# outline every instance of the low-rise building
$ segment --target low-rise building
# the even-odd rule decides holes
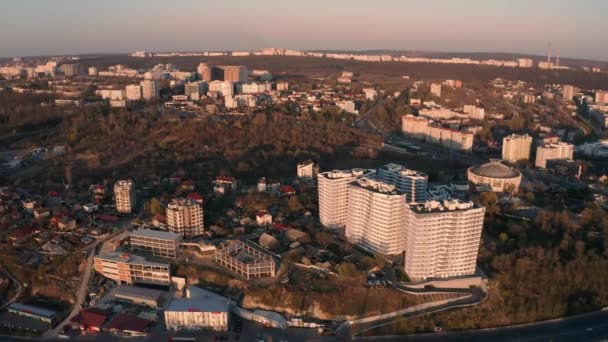
[[[230,300],[227,298],[206,290],[192,286],[187,289],[186,298],[174,298],[164,312],[165,325],[167,330],[171,331],[194,330],[205,330],[228,331],[230,310]]]
[[[106,277],[119,283],[134,284],[162,285],[167,286],[171,283],[170,264],[152,262],[148,261],[143,257],[132,254],[119,252],[110,252],[95,256],[94,261],[94,267],[95,271]]]
[[[179,246],[183,235],[168,231],[161,231],[145,229],[139,229],[130,233],[130,240],[131,248],[135,251],[143,251],[150,252],[155,256],[174,258],[179,255]]]

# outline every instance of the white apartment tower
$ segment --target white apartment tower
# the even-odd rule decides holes
[[[149,101],[154,99],[158,97],[159,95],[159,91],[157,82],[154,80],[145,80],[141,82],[142,93],[142,97],[145,101]]]
[[[522,160],[527,160],[529,159],[532,142],[533,141],[532,137],[526,134],[524,135],[513,134],[503,138],[502,153],[502,159],[509,162],[513,163]]]
[[[442,85],[439,83],[434,83],[430,85],[430,92],[433,96],[440,97],[441,97],[442,91]]]
[[[562,95],[565,101],[572,101],[574,97],[574,86],[570,85],[564,85],[562,91]]]
[[[118,213],[127,214],[131,213],[135,207],[136,201],[135,193],[134,184],[131,180],[120,180],[114,184],[114,191],[116,206],[116,210]]]
[[[297,177],[301,179],[307,179],[311,180],[317,177],[318,170],[318,166],[315,165],[312,160],[308,160],[297,164]]]
[[[475,273],[476,263],[483,224],[485,208],[476,206],[471,202],[463,202],[456,200],[446,200],[442,202],[432,201],[417,204],[405,205],[406,224],[405,271],[412,280],[419,280],[431,278],[445,278],[459,276],[471,275]]]
[[[426,201],[426,192],[428,185],[428,177],[426,174],[413,170],[407,169],[401,165],[391,163],[382,167],[377,170],[377,178],[380,180],[389,184],[393,184],[399,191],[404,193],[406,197],[406,202],[410,203]]]
[[[174,233],[181,234],[186,238],[190,238],[202,235],[204,230],[203,213],[202,207],[196,202],[192,200],[183,198],[176,198],[169,203],[166,211],[167,223],[168,229]]]
[[[403,252],[405,248],[405,194],[398,191],[394,185],[363,177],[353,182],[348,185],[348,199],[345,235],[347,240],[373,252],[383,255],[395,255]]]
[[[319,174],[318,179],[318,185],[319,215],[321,224],[327,227],[334,228],[344,227],[346,223],[348,202],[348,184],[363,176],[369,176],[373,171],[361,169],[354,169],[352,170],[335,170]]]
[[[574,148],[572,144],[567,143],[563,142],[557,143],[544,145],[537,148],[535,166],[541,168],[546,168],[547,160],[564,159],[572,159],[573,157]]]

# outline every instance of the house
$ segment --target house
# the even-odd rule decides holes
[[[266,178],[264,177],[260,179],[257,184],[257,191],[260,192],[266,192],[267,190],[267,185]]]
[[[256,214],[256,223],[261,226],[263,225],[267,225],[272,224],[272,217],[268,211],[264,210],[259,210]]]
[[[25,211],[26,211],[32,215],[35,209],[38,205],[38,202],[35,200],[30,199],[26,199],[22,201],[22,205]]]
[[[163,227],[165,227],[167,224],[167,217],[164,215],[160,214],[156,214],[153,218],[152,223],[153,226],[158,228]]]
[[[61,230],[68,231],[69,231],[73,230],[77,228],[76,220],[70,218],[66,216],[62,216],[57,222],[57,228]]]
[[[50,213],[49,209],[45,208],[36,208],[33,213],[35,218],[37,219],[41,219],[50,217]]]
[[[200,194],[193,192],[188,195],[187,198],[192,200],[200,205],[203,205],[204,200],[202,196]]]
[[[285,234],[286,238],[291,242],[297,241],[302,242],[307,239],[308,235],[308,234],[297,229],[290,229],[285,232]]]
[[[36,231],[31,227],[22,227],[10,233],[8,236],[9,242],[10,240],[12,244],[20,244],[26,241],[34,235]]]
[[[280,247],[280,243],[278,239],[271,235],[266,233],[263,233],[260,237],[258,241],[258,244],[264,248],[268,249],[269,250],[275,250],[279,248]]]
[[[89,203],[84,205],[83,206],[83,210],[88,213],[92,213],[98,211],[99,207],[99,205],[91,203]]]
[[[188,191],[193,191],[195,188],[194,182],[190,180],[186,180],[182,182],[181,187],[183,190]]]
[[[267,183],[267,187],[266,187],[268,192],[278,192],[281,186],[281,184],[279,181],[275,180],[269,180]]]
[[[85,331],[89,333],[96,333],[100,332],[102,327],[104,323],[107,319],[108,315],[106,311],[96,308],[88,308],[90,309],[83,310],[71,320],[72,326],[75,329],[79,329]]]
[[[295,189],[291,186],[289,185],[285,185],[281,187],[279,191],[280,192],[282,196],[288,196],[295,195],[296,193]]]

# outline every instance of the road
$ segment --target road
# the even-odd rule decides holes
[[[399,341],[419,341],[423,342],[444,341],[494,341],[492,342],[511,341],[531,342],[544,341],[560,342],[573,341],[581,342],[588,341],[598,341],[608,339],[608,311],[601,311],[568,318],[529,324],[525,325],[500,328],[475,330],[429,334],[398,336],[364,337],[357,337],[353,339],[358,340]]]
[[[1,308],[4,308],[13,303],[20,297],[23,290],[23,286],[20,281],[13,276],[9,271],[4,269],[5,268],[0,267],[0,272],[7,276],[14,285],[16,288],[16,290],[12,297],[1,306]]]
[[[86,267],[83,273],[83,277],[80,283],[76,296],[76,300],[71,312],[67,315],[63,321],[56,325],[54,329],[49,329],[43,336],[44,339],[52,339],[57,337],[62,332],[64,328],[70,321],[74,317],[79,313],[84,302],[89,287],[93,272],[93,263],[96,249],[98,245],[102,245],[108,242],[115,241],[113,240],[124,238],[128,232],[126,229],[127,224],[123,223],[118,231],[105,239],[96,242],[90,245],[85,249],[87,254],[87,262]]]

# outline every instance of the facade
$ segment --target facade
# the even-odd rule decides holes
[[[145,80],[140,83],[142,90],[142,96],[143,100],[148,101],[158,98],[159,94],[159,90],[157,82],[154,80]]]
[[[562,96],[564,100],[568,101],[572,101],[574,97],[574,86],[570,85],[564,85],[562,91]]]
[[[208,64],[204,63],[200,63],[197,68],[197,72],[199,75],[202,81],[208,82],[212,81],[212,69]]]
[[[71,77],[80,75],[81,65],[76,63],[71,63],[73,64],[64,64],[60,66],[60,69],[62,73],[66,76]]]
[[[40,307],[21,303],[13,303],[8,306],[7,311],[13,314],[31,318],[47,323],[52,326],[56,323],[58,318],[59,318],[59,314],[55,311]]]
[[[127,100],[132,101],[138,101],[142,99],[142,86],[140,85],[127,85],[126,88],[126,96]]]
[[[474,135],[470,133],[442,127],[430,125],[430,121],[420,117],[416,117],[412,115],[406,115],[402,117],[402,130],[405,136],[424,141],[439,144],[453,150],[470,151],[472,150],[474,139]]]
[[[530,156],[530,152],[533,140],[532,137],[526,134],[524,135],[513,134],[503,138],[502,153],[502,159],[508,162],[514,163],[520,160],[528,160]]]
[[[379,168],[377,171],[377,178],[382,181],[396,186],[397,190],[404,193],[406,197],[406,202],[410,203],[417,202],[422,202],[426,201],[426,191],[428,187],[428,175],[425,174],[418,171],[407,169],[401,165],[391,163]]]
[[[141,250],[143,251],[150,252],[154,255],[163,257],[174,258],[178,256],[179,252],[179,246],[182,239],[182,235],[171,232],[163,231],[158,231],[146,229],[139,229],[130,233],[130,240],[131,248],[135,251]]]
[[[572,144],[562,142],[547,144],[543,146],[538,146],[536,156],[535,166],[539,168],[547,168],[547,160],[560,159],[572,159],[573,157],[574,148]]]
[[[242,83],[247,82],[248,78],[248,71],[246,67],[241,65],[237,66],[233,65],[227,65],[225,66],[218,66],[219,69],[223,70],[223,80],[229,82],[238,83]]]
[[[432,95],[437,97],[441,97],[442,91],[442,85],[438,83],[434,83],[430,85],[430,91]]]
[[[224,81],[213,81],[209,83],[209,91],[214,92],[216,92],[225,97],[232,97],[234,94],[234,85],[232,82]]]
[[[172,232],[183,235],[186,238],[190,238],[202,235],[204,231],[203,210],[201,206],[193,200],[184,198],[176,198],[169,203],[166,212],[168,229]]]
[[[594,102],[597,103],[608,103],[608,91],[597,91],[595,94]]]
[[[371,173],[369,170],[359,169],[351,170],[335,170],[319,174],[318,178],[319,214],[321,224],[327,227],[334,228],[344,227],[346,223],[348,200],[348,184],[359,178]]]
[[[163,291],[162,291],[140,287],[137,287],[125,284],[120,284],[112,293],[113,297],[139,305],[144,305],[157,308],[161,302],[163,295]]]
[[[94,261],[94,270],[107,278],[111,279],[119,283],[125,283],[130,285],[135,284],[162,285],[167,287],[171,282],[170,265],[165,263],[149,262],[143,257],[127,253],[115,252],[111,252],[95,256]]]
[[[412,280],[419,280],[433,278],[444,278],[471,275],[475,273],[477,257],[483,224],[485,208],[477,207],[471,202],[461,202],[457,200],[446,200],[442,202],[432,201],[416,204],[406,205],[406,226],[405,271]]]
[[[348,185],[348,201],[345,234],[347,240],[373,252],[383,255],[395,255],[403,252],[405,248],[405,203],[406,197],[404,193],[398,191],[394,185],[389,184],[368,178],[360,178]]]
[[[307,179],[311,180],[317,177],[318,169],[318,168],[311,160],[307,160],[307,161],[300,163],[297,164],[297,177],[301,179]]]
[[[518,67],[523,68],[529,68],[533,67],[534,63],[532,59],[522,58],[518,58],[517,61]]]
[[[206,93],[207,91],[207,83],[202,81],[197,81],[199,82],[190,82],[185,84],[185,95],[194,100],[198,99],[199,96]]]
[[[114,191],[116,206],[116,210],[118,213],[127,214],[131,213],[134,208],[135,208],[136,200],[134,185],[133,181],[129,180],[120,180],[114,184]]]
[[[467,171],[467,177],[469,182],[474,185],[489,185],[493,192],[517,192],[521,183],[522,177],[522,173],[501,163],[501,160],[497,159],[491,159],[490,162],[479,166],[470,167]]]
[[[209,291],[196,287],[191,286],[187,291],[187,298],[174,298],[164,312],[165,326],[168,331],[202,330],[228,331],[229,324],[230,302],[228,298],[221,296]]]

